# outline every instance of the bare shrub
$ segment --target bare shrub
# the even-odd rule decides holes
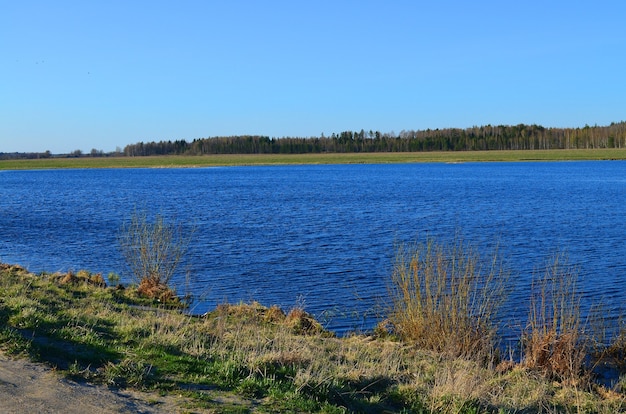
[[[149,221],[146,213],[134,211],[128,222],[123,223],[118,234],[118,239],[120,250],[130,269],[136,282],[139,286],[139,292],[145,296],[162,300],[173,296],[170,285],[172,279],[188,248],[192,233],[185,231],[181,224],[167,223],[162,215],[157,214],[153,221]]]
[[[506,296],[505,288],[509,275],[502,267],[495,251],[486,269],[482,267],[479,255],[472,247],[464,243],[457,237],[452,245],[439,244],[430,238],[425,244],[401,245],[397,248],[395,266],[392,274],[390,293],[393,307],[388,320],[395,332],[405,340],[414,342],[418,347],[452,355],[492,362],[496,346],[496,324],[494,320],[496,313]]]
[[[526,367],[540,371],[545,375],[551,378],[570,381],[579,380],[583,371],[585,359],[589,350],[589,339],[585,333],[585,326],[581,319],[580,298],[576,285],[578,277],[577,272],[569,266],[563,255],[559,254],[554,259],[553,263],[547,267],[542,277],[534,278],[532,285],[529,320],[528,327],[522,339],[524,362]]]

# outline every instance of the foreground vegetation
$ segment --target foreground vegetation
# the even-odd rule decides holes
[[[417,152],[361,153],[283,154],[234,154],[191,156],[181,155],[130,157],[117,156],[103,157],[54,158],[28,159],[8,159],[0,160],[0,170],[22,170],[72,168],[159,168],[237,166],[267,165],[316,164],[370,164],[436,162],[450,163],[469,162],[502,161],[508,162],[525,161],[605,160],[626,160],[626,148],[602,148],[598,149],[477,151]]]
[[[81,271],[76,273],[35,275],[18,266],[0,265],[0,347],[5,353],[25,356],[51,365],[69,377],[119,388],[130,387],[178,397],[182,412],[411,412],[420,413],[597,412],[612,413],[626,410],[625,380],[607,388],[577,375],[553,376],[536,361],[535,365],[495,359],[484,361],[462,355],[432,351],[381,327],[372,335],[353,335],[337,339],[302,309],[283,310],[254,303],[221,306],[206,315],[190,317],[175,306],[142,297],[135,287],[106,286],[102,275]],[[409,267],[415,255],[407,255]]]

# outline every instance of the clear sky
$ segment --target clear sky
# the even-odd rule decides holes
[[[108,152],[134,142],[249,134],[308,137],[360,129],[388,132],[493,124],[539,124],[548,127],[575,127],[626,121],[626,1],[533,0],[509,2],[500,0],[396,1],[264,1],[158,0],[0,1],[0,152],[50,151],[57,153],[96,149]]]

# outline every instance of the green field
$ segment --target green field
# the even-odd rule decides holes
[[[243,154],[221,155],[187,156],[116,157],[105,157],[59,158],[24,160],[0,160],[0,170],[78,168],[153,168],[269,165],[308,164],[396,163],[441,162],[455,163],[460,162],[517,161],[553,161],[576,160],[626,160],[626,148],[614,149],[539,150],[444,152],[406,152],[384,153],[335,153],[313,154]]]

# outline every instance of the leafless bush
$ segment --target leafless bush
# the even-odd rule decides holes
[[[123,223],[119,232],[118,239],[120,250],[130,269],[135,280],[139,285],[138,291],[146,296],[161,299],[171,299],[172,293],[170,285],[173,276],[188,249],[192,233],[186,231],[181,224],[167,222],[162,215],[157,214],[153,221],[149,221],[146,213],[135,211],[127,222]]]

